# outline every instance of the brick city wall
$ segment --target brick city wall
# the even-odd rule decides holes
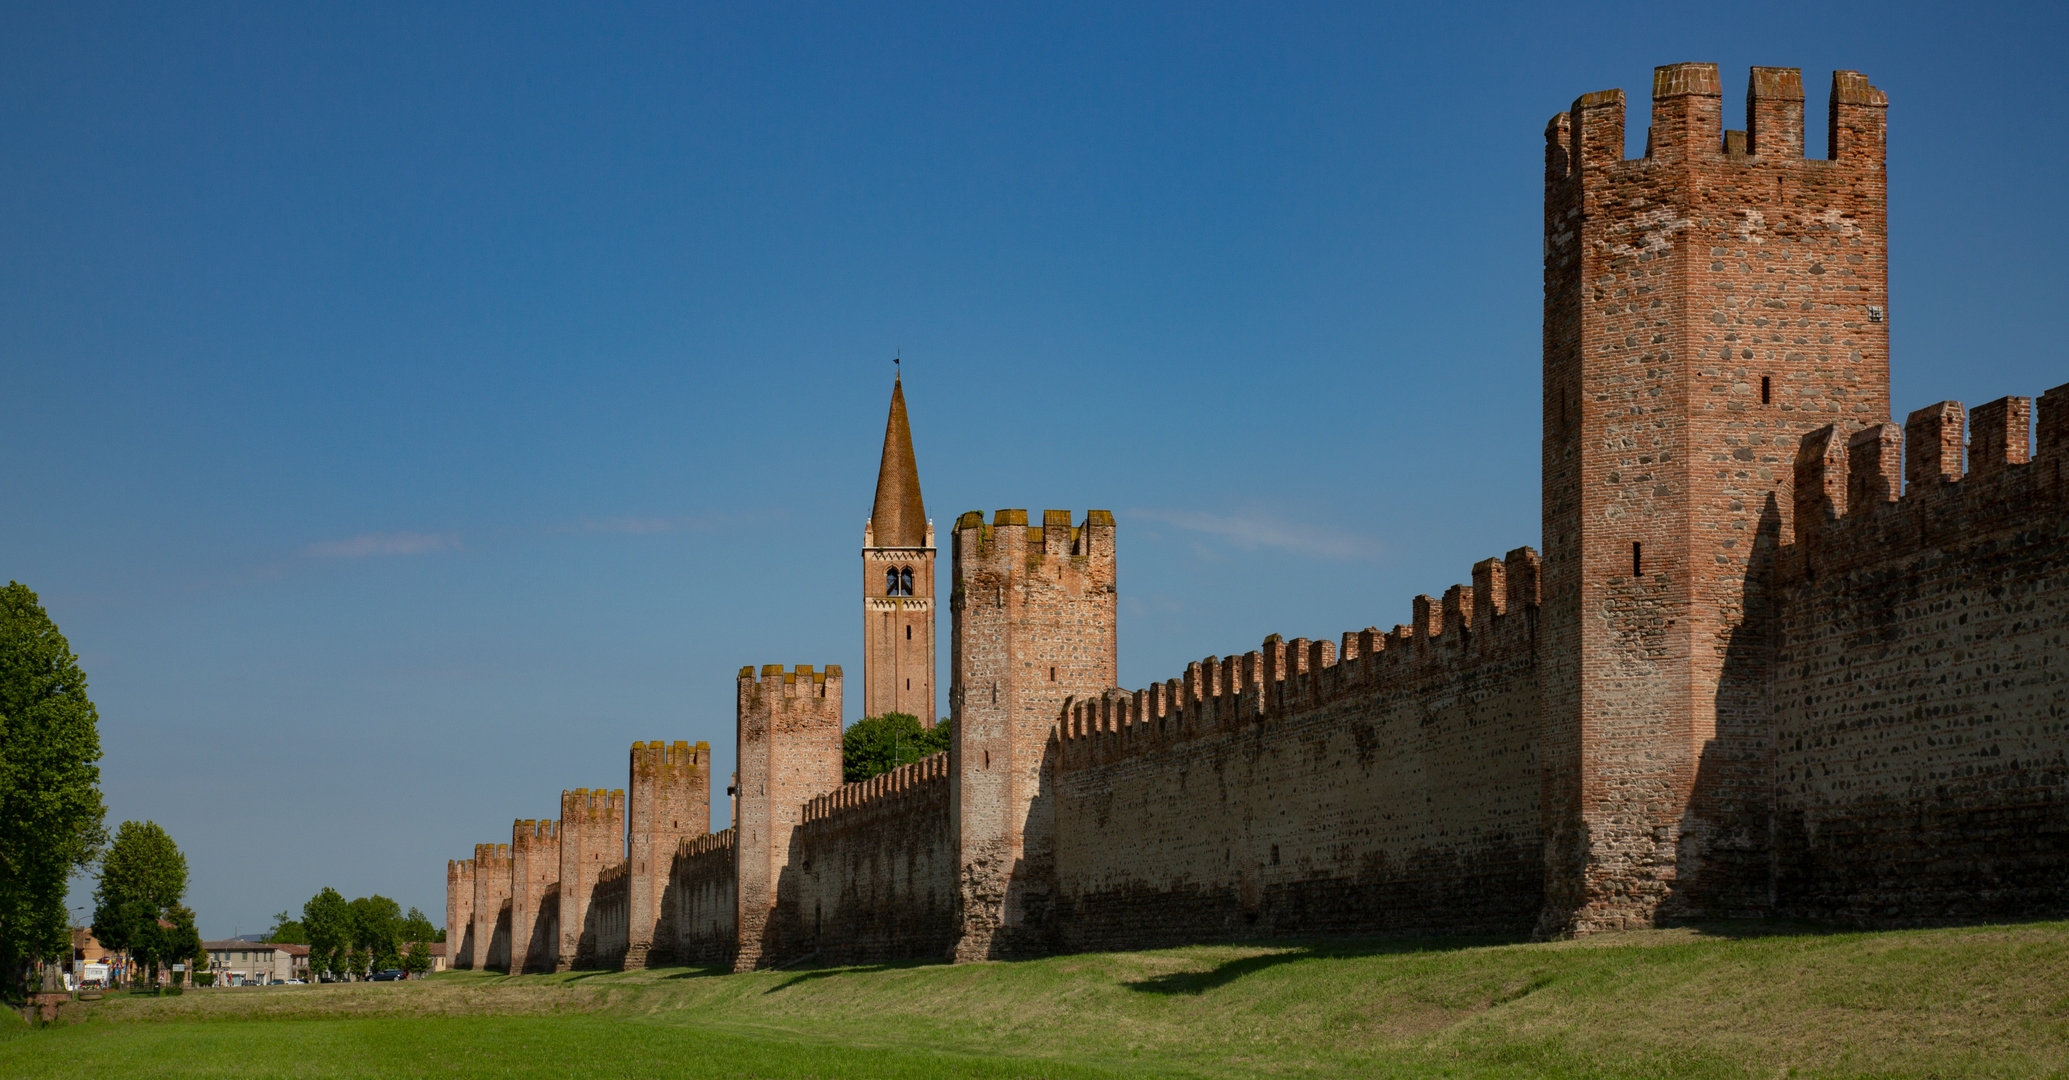
[[[622,969],[629,944],[631,883],[633,879],[630,861],[624,861],[606,869],[600,874],[593,889],[590,910],[591,925],[595,940],[593,966]]]
[[[737,953],[737,854],[734,829],[730,828],[717,833],[681,841],[673,859],[669,895],[675,908],[673,957],[679,962],[731,966]]]
[[[508,914],[511,882],[509,848],[503,844],[478,844],[475,849],[474,901],[472,905],[475,923],[471,967],[477,969],[497,968],[507,970],[509,937]]]
[[[764,665],[758,680],[752,667],[742,668],[737,679],[738,778],[736,803],[738,970],[788,963],[810,947],[788,936],[798,925],[798,882],[789,852],[805,803],[842,785],[842,669],[835,664],[818,673],[808,664],[786,673],[780,665]]]
[[[520,819],[513,823],[510,876],[512,973],[554,970],[559,912],[558,884],[561,867],[561,855],[558,823],[552,820]]]
[[[796,940],[811,942],[819,964],[853,964],[946,957],[956,937],[956,848],[951,828],[949,754],[942,752],[858,783],[851,783],[806,803],[791,846],[791,862],[800,886]]]
[[[473,914],[475,865],[473,859],[463,860],[449,860],[447,881],[446,930],[447,954],[454,968],[473,968]]]
[[[604,871],[624,861],[626,800],[624,790],[576,789],[562,792],[558,933],[555,970],[565,971],[580,967],[595,967],[600,963],[592,914],[596,886]]]
[[[1416,599],[1414,625],[1344,635],[1341,643],[1270,638],[1259,652],[1190,664],[1184,678],[1130,694],[1115,692],[1071,705],[1057,752],[1058,942],[1063,949],[1131,948],[1270,934],[1519,932],[1532,926],[1542,902],[1542,842],[1538,822],[1537,559],[1528,548],[1475,566],[1475,585]]]
[[[1626,161],[1623,92],[1585,94],[1546,128],[1544,283],[1545,806],[1548,835],[1547,935],[1649,925],[1660,915],[1737,914],[1763,906],[1773,762],[1766,694],[1773,644],[1769,559],[1791,523],[1790,461],[1803,434],[1834,421],[1872,422],[1888,415],[1887,255],[1883,95],[1856,72],[1835,72],[1829,101],[1830,159],[1803,157],[1804,92],[1797,69],[1753,68],[1747,88],[1748,132],[1722,131],[1722,87],[1716,64],[1679,64],[1656,68],[1645,156]]]
[[[1914,412],[1906,424],[1822,432],[1805,441],[1797,466],[1799,504],[1794,543],[1783,551],[1779,647],[1773,693],[1777,742],[1776,909],[1785,914],[1876,923],[2069,914],[2069,555],[2069,385],[2052,390],[2040,401],[2040,445],[2027,461],[2031,399],[2005,398],[1975,409],[1964,475],[1962,407],[1950,402]]]
[[[1044,511],[1041,526],[1029,526],[1025,510],[999,510],[988,527],[975,511],[959,517],[953,540],[951,709],[956,723],[952,755],[960,923],[955,955],[970,960],[1046,952],[1053,948],[1052,900],[1055,880],[1054,815],[1047,751],[1063,706],[1069,698],[1095,696],[1117,681],[1114,526],[1111,513],[1095,509],[1075,528],[1068,511]]]
[[[667,893],[671,879],[673,855],[684,839],[706,835],[710,830],[710,748],[707,742],[633,743],[629,764],[627,941],[617,953],[628,970],[668,959],[675,936],[672,914],[674,907]]]

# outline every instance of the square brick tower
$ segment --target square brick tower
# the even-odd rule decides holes
[[[508,950],[510,883],[510,860],[508,844],[478,844],[475,850],[475,880],[473,951],[469,965],[477,970],[493,967],[507,969]]]
[[[865,717],[900,712],[917,716],[925,728],[935,726],[935,533],[925,514],[901,382],[895,379],[872,515],[865,527],[863,550]]]
[[[522,819],[514,822],[511,849],[511,973],[554,970],[556,949],[555,928],[558,918],[558,901],[554,894],[561,866],[558,826],[553,820]]]
[[[1744,132],[1722,130],[1719,73],[1711,63],[1656,68],[1647,156],[1626,161],[1622,91],[1587,94],[1546,128],[1543,515],[1543,816],[1547,847],[1547,905],[1538,930],[1548,936],[1648,925],[1663,916],[1760,912],[1769,904],[1772,741],[1765,689],[1770,655],[1769,583],[1774,545],[1792,526],[1792,463],[1798,438],[1821,425],[1879,423],[1889,415],[1883,95],[1855,71],[1832,76],[1829,160],[1805,160],[1802,80],[1797,69],[1753,68]]]
[[[565,971],[597,963],[593,897],[601,873],[625,860],[625,793],[621,790],[577,789],[561,793],[558,941],[554,970]]]
[[[448,959],[451,966],[457,968],[473,968],[472,943],[475,865],[473,859],[448,861],[448,892],[445,923]]]
[[[1049,947],[1049,914],[1054,882],[1054,828],[1052,738],[1066,699],[1094,697],[1115,686],[1117,675],[1114,521],[1109,511],[1091,510],[1081,527],[1072,527],[1069,511],[1045,510],[1042,525],[1030,528],[1025,510],[999,510],[988,528],[977,511],[961,515],[954,534],[950,705],[955,727],[950,762],[961,926],[954,959],[975,960],[1042,951]]]
[[[842,669],[835,664],[818,673],[808,664],[786,673],[780,665],[766,665],[757,681],[753,667],[743,667],[738,675],[737,720],[739,770],[736,781],[737,919],[738,950],[734,970],[744,971],[796,960],[804,944],[786,939],[788,929],[800,926],[796,881],[784,881],[793,830],[801,823],[804,802],[842,786]]]
[[[669,957],[675,937],[672,905],[665,896],[679,842],[709,833],[710,803],[710,744],[676,741],[672,746],[654,741],[631,745],[629,827],[628,944],[623,966],[629,971]]]

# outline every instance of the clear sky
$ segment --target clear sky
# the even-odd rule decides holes
[[[1829,70],[1857,67],[1889,94],[1895,409],[2038,392],[2069,379],[2060,334],[2068,243],[2063,8],[1875,5],[1374,5],[514,5],[8,5],[0,13],[0,573],[36,588],[84,661],[101,714],[110,820],[155,818],[188,852],[203,933],[253,932],[324,885],[442,912],[444,861],[509,836],[513,818],[555,817],[561,788],[624,786],[631,740],[710,740],[720,785],[733,764],[733,674],[743,664],[839,663],[861,674],[857,551],[870,503],[895,352],[901,352],[926,505],[941,532],[965,509],[1111,508],[1120,517],[1121,680],[1133,688],[1278,633],[1313,637],[1408,621],[1411,597],[1467,578],[1472,561],[1538,541],[1541,130],[1580,93],[1621,86],[1632,99],[1631,154],[1641,153],[1652,66],[1693,59],[1724,65],[1726,126],[1742,128],[1745,69],[1754,63],[1805,68],[1813,155],[1822,155]]]

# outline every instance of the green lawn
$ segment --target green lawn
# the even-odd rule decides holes
[[[419,983],[224,991],[169,998],[109,999],[42,1031],[0,1025],[0,1076],[73,1076],[103,1069],[150,1076],[1059,1077],[1142,1075],[1737,1077],[2069,1076],[2069,923],[1856,934],[1789,933],[1772,926],[1656,931],[1553,944],[1354,942],[1199,947],[1155,952],[1081,955],[1010,964],[928,965],[718,976],[692,969],[512,978],[463,971]]]

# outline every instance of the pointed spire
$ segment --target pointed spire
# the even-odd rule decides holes
[[[926,520],[901,382],[894,375],[894,386],[871,522],[875,545],[881,547],[920,547],[925,545]]]

